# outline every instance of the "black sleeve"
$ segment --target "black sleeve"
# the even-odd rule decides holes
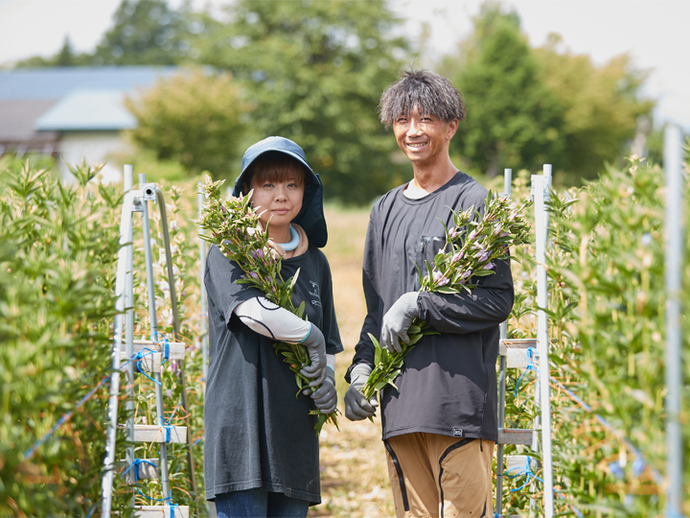
[[[254,297],[262,295],[261,290],[235,281],[246,277],[240,266],[226,258],[217,246],[211,246],[207,258],[204,279],[209,306],[214,312],[222,317],[225,324],[232,332],[238,330],[238,326],[244,326],[237,317],[233,315],[233,310],[242,302]]]
[[[329,264],[324,255],[324,277],[322,284],[324,292],[321,298],[323,306],[323,317],[322,332],[326,340],[326,350],[327,354],[335,354],[343,351],[342,341],[339,332],[335,310],[334,303],[332,281],[332,277]]]
[[[382,302],[378,291],[377,266],[375,258],[378,256],[376,248],[378,243],[374,214],[373,210],[367,231],[364,252],[362,281],[364,295],[367,308],[367,314],[364,320],[358,343],[355,347],[355,353],[352,363],[344,377],[349,384],[351,370],[357,363],[367,363],[373,367],[375,355],[374,345],[368,335],[369,332],[378,339],[380,333],[382,314]]]
[[[495,274],[479,278],[477,287],[469,293],[465,291],[455,295],[448,295],[421,291],[418,301],[421,319],[429,323],[440,333],[461,334],[480,332],[497,325],[504,321],[509,315],[514,302],[514,291],[509,259],[496,261]]]

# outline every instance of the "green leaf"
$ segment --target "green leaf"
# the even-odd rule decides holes
[[[384,380],[379,382],[375,384],[375,390],[379,391],[383,389],[388,383],[391,383],[388,380],[384,379]]]
[[[409,346],[413,346],[414,345],[425,335],[420,332],[420,333],[410,336],[410,340],[408,344]]]
[[[304,318],[305,307],[305,303],[303,300],[295,311],[295,313],[298,317],[303,318]]]
[[[450,286],[446,285],[446,286],[439,287],[434,289],[434,292],[445,294],[456,294],[460,292],[456,289]]]

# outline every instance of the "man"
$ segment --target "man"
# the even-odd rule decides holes
[[[374,348],[367,333],[380,338],[381,345],[391,351],[400,350],[400,342],[408,340],[406,332],[415,316],[429,323],[440,334],[423,337],[405,358],[405,365],[395,382],[398,389],[388,386],[380,393],[383,434],[397,517],[478,517],[491,515],[492,471],[493,448],[497,437],[496,365],[500,322],[506,319],[513,305],[513,286],[509,260],[496,261],[495,275],[477,278],[475,290],[455,295],[419,292],[419,273],[445,243],[444,225],[453,228],[452,210],[459,211],[474,207],[481,215],[488,191],[452,164],[448,146],[466,112],[462,97],[447,79],[426,71],[410,72],[383,93],[380,105],[381,120],[387,128],[392,125],[398,145],[412,163],[414,179],[384,195],[372,209],[363,259],[363,288],[368,309],[355,355],[345,379],[351,383],[345,397],[346,417],[355,421],[375,415],[377,401],[367,401],[360,393],[374,364]]]

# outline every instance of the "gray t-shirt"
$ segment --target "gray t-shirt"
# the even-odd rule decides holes
[[[499,324],[508,316],[513,304],[513,283],[508,259],[495,262],[495,275],[480,278],[471,294],[446,295],[427,292],[420,293],[418,303],[420,318],[430,323],[440,334],[423,337],[405,359],[405,364],[395,383],[399,390],[388,386],[382,392],[382,413],[383,439],[414,432],[497,440],[496,394],[496,362],[498,350]],[[419,290],[418,268],[426,273],[425,260],[433,264],[435,254],[446,245],[444,227],[454,228],[451,209],[458,211],[474,207],[481,215],[488,191],[465,173],[458,172],[446,185],[420,199],[408,199],[403,193],[404,185],[385,194],[372,210],[366,239],[363,264],[363,283],[367,312],[353,362],[374,365],[374,351],[368,332],[379,338],[382,317],[403,293]]]
[[[237,264],[229,261],[215,245],[209,251],[206,265],[205,282],[209,305],[209,360],[204,413],[205,434],[204,453],[205,490],[207,499],[214,499],[217,494],[259,488],[315,503],[320,503],[320,487],[318,441],[314,428],[316,417],[307,415],[314,406],[310,397],[298,393],[293,373],[275,352],[270,340],[249,329],[232,313],[235,307],[247,299],[261,295],[260,291],[245,284],[235,283],[245,275]],[[328,355],[342,351],[333,302],[331,273],[326,257],[319,249],[310,246],[306,253],[282,261],[281,274],[286,281],[301,269],[292,295],[295,307],[305,300],[305,312],[310,322],[320,328],[326,340]]]

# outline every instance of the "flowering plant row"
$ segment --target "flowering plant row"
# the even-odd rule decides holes
[[[530,202],[523,203],[520,207],[512,207],[509,198],[488,193],[483,217],[478,218],[473,206],[462,212],[453,211],[453,228],[445,227],[446,244],[435,256],[433,266],[427,262],[425,272],[419,271],[421,291],[449,294],[458,294],[464,291],[469,292],[476,287],[476,278],[494,274],[495,261],[508,258],[510,246],[526,244],[530,241],[530,226],[525,220],[522,214],[525,208]],[[423,336],[437,333],[428,323],[415,318],[407,333],[410,339],[408,343],[402,343],[403,351],[392,353],[381,347],[377,339],[369,334],[375,349],[375,366],[361,392],[368,400],[387,385],[395,386],[394,381],[402,369],[405,357]]]
[[[200,227],[208,233],[200,234],[201,239],[218,246],[227,258],[237,263],[247,276],[235,282],[253,285],[260,290],[268,300],[304,319],[304,301],[296,308],[292,301],[292,293],[300,271],[288,280],[283,280],[281,274],[281,258],[269,241],[268,228],[262,229],[259,216],[250,203],[251,195],[235,197],[228,195],[224,201],[221,194],[222,179],[213,183],[209,177],[203,186],[205,198],[204,213],[199,222]],[[273,342],[276,353],[282,355],[294,375],[298,390],[297,395],[307,389],[314,393],[319,387],[309,387],[310,380],[299,371],[310,363],[308,353],[303,345],[297,343]],[[337,419],[338,409],[328,415],[314,409],[309,414],[318,416],[315,429],[319,434],[325,422],[331,423],[338,427]]]

